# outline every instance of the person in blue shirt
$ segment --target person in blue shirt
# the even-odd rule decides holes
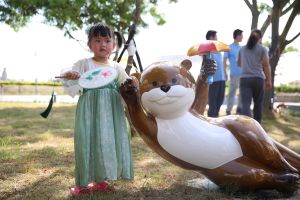
[[[228,46],[230,46],[230,51],[224,53],[223,64],[226,69],[227,62],[227,58],[229,60],[230,72],[230,84],[228,98],[227,102],[226,115],[230,115],[234,104],[234,100],[236,93],[239,87],[239,83],[241,74],[241,70],[240,66],[237,65],[237,61],[238,53],[240,49],[240,47],[239,43],[242,41],[243,37],[243,31],[239,29],[237,29],[233,31],[233,36],[234,42]],[[241,113],[241,104],[240,95],[238,95],[238,101],[236,113],[238,114]]]
[[[219,111],[224,99],[225,91],[225,72],[222,60],[222,55],[220,52],[216,52],[211,54],[211,59],[216,61],[217,67],[216,72],[213,76],[213,82],[210,86],[209,84],[208,105],[209,103],[208,116],[211,117],[218,117],[219,115]],[[206,39],[209,40],[217,40],[217,32],[213,30],[209,30],[206,35]]]

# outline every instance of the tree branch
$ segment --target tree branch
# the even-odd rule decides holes
[[[294,36],[291,40],[286,40],[286,45],[290,44],[291,43],[300,36],[300,32]]]
[[[252,0],[253,4],[253,8],[256,9],[254,11],[258,12],[257,1],[258,0]]]
[[[252,11],[253,7],[249,1],[248,0],[244,0],[244,1],[251,11]]]
[[[270,25],[271,21],[271,15],[268,15],[266,19],[261,28],[262,33],[264,34],[269,25]]]
[[[298,2],[298,4],[299,6],[295,5],[292,11],[292,12],[289,17],[283,30],[281,35],[280,36],[280,44],[284,44],[285,41],[288,33],[290,29],[295,18],[299,12],[300,11],[300,2]]]
[[[66,30],[64,35],[68,35],[71,39],[73,39],[78,42],[80,41],[74,37],[69,31],[70,30]]]
[[[290,5],[290,6],[284,10],[282,11],[281,16],[282,16],[289,12],[295,5],[297,0],[296,0],[291,4]]]
[[[135,8],[134,18],[133,22],[134,20],[134,24],[138,24],[139,18],[140,20],[141,10],[141,1],[140,0],[136,0],[135,2],[136,10]]]
[[[79,43],[79,44],[84,50],[89,51],[87,48],[82,45],[83,41],[75,38],[71,33],[69,30],[66,30],[64,34],[65,36],[68,35],[69,37],[69,38],[73,39],[77,42]]]

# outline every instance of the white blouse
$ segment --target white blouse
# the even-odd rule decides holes
[[[128,77],[129,79],[129,77],[122,66],[119,63],[115,62],[109,62],[108,64],[100,63],[95,61],[91,58],[86,58],[78,61],[74,64],[71,70],[71,71],[75,71],[79,73],[80,74],[82,74],[92,69],[103,66],[110,66],[116,68],[118,72],[118,81],[119,85],[124,82],[125,82]],[[83,88],[78,85],[78,80],[67,80],[64,82],[64,86],[66,91],[69,95],[73,97],[81,91],[82,91]]]

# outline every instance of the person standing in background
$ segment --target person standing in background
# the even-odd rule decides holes
[[[263,36],[261,31],[255,28],[251,33],[247,42],[246,46],[241,47],[238,56],[238,64],[242,69],[240,81],[240,91],[242,106],[242,115],[252,116],[250,106],[251,106],[252,98],[254,103],[253,114],[253,118],[260,123],[262,118],[262,110],[265,85],[267,90],[272,88],[271,71],[267,49],[261,45],[262,36]]]
[[[0,81],[6,81],[7,79],[7,75],[6,68],[4,68],[2,74],[1,78],[0,76]],[[0,95],[3,95],[4,93],[4,88],[3,84],[0,83]]]
[[[233,36],[234,42],[228,46],[230,46],[230,51],[224,53],[223,64],[226,69],[227,62],[227,58],[229,60],[230,72],[230,81],[229,92],[227,102],[226,114],[230,116],[234,103],[234,101],[237,89],[239,88],[239,84],[241,72],[241,68],[237,65],[237,61],[238,53],[240,49],[240,47],[239,43],[242,41],[243,37],[243,31],[239,29],[235,29],[233,33]],[[240,95],[238,95],[238,101],[236,113],[237,114],[241,113],[241,104]],[[226,75],[226,71],[225,69],[225,73]]]
[[[7,81],[7,75],[6,68],[4,68],[2,73],[1,80],[5,81],[6,79]]]
[[[213,76],[213,82],[210,86],[209,84],[208,105],[209,103],[208,116],[211,117],[218,117],[219,115],[219,111],[224,99],[225,91],[225,71],[222,60],[222,55],[220,52],[216,52],[211,54],[211,59],[216,61],[217,67],[216,72]],[[217,32],[213,30],[209,30],[206,35],[206,39],[209,40],[217,40]]]

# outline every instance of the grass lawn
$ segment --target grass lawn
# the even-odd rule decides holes
[[[74,176],[73,127],[75,112],[75,104],[55,104],[51,113],[47,120],[38,115],[46,108],[47,104],[31,103],[6,103],[0,102],[0,199],[52,199],[72,199],[69,195],[69,188],[74,186]],[[97,194],[78,199],[234,199],[238,195],[231,192],[216,192],[194,188],[187,186],[187,181],[197,178],[204,178],[201,174],[197,172],[185,170],[175,166],[164,160],[154,153],[144,143],[140,137],[137,136],[132,139],[132,144],[134,161],[135,179],[132,181],[117,181],[113,182],[116,189],[116,193],[102,194]],[[276,116],[275,120],[268,119],[264,120],[263,125],[272,137],[294,150],[300,152],[300,116],[292,116],[288,113],[284,113],[284,116]],[[240,199],[251,199],[258,194],[241,194]]]

